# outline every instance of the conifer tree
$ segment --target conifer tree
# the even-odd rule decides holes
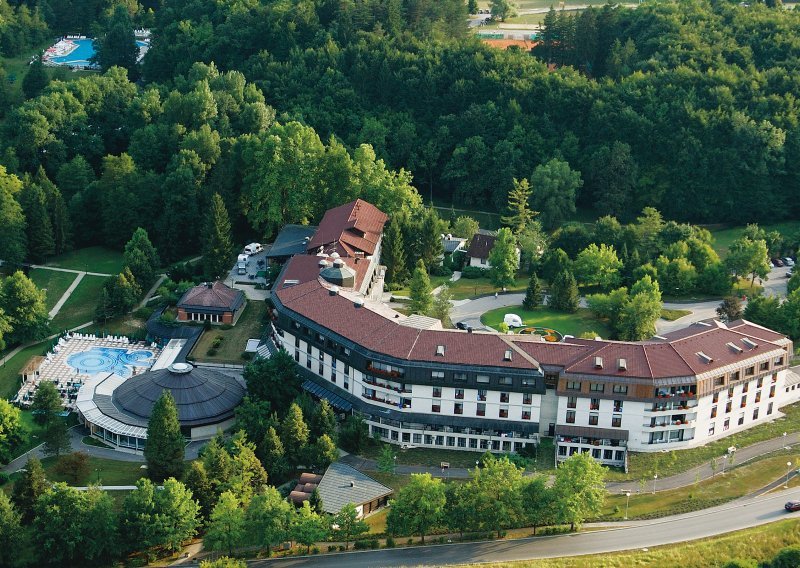
[[[549,306],[556,310],[568,312],[574,312],[578,309],[580,298],[579,293],[575,279],[571,272],[567,271],[562,271],[556,278],[551,286],[551,295],[549,301]]]
[[[95,62],[105,71],[114,66],[122,67],[128,70],[129,79],[133,81],[137,80],[139,75],[137,64],[139,49],[136,43],[133,26],[127,8],[120,4],[115,9],[111,18],[106,32],[100,40],[95,40],[96,55],[94,57]]]
[[[50,82],[50,80],[44,67],[41,56],[37,56],[31,63],[28,71],[23,79],[22,88],[25,97],[29,99],[38,96]]]
[[[426,314],[430,311],[433,301],[431,286],[424,262],[420,258],[414,271],[410,285],[410,295],[411,301],[409,305],[410,311],[415,314]]]
[[[490,275],[490,279],[495,287],[500,288],[506,288],[514,284],[516,272],[519,268],[519,256],[516,245],[516,239],[510,229],[506,228],[499,229],[497,238],[489,254],[489,261],[491,266]]]
[[[296,403],[292,403],[282,423],[282,429],[281,433],[284,450],[291,464],[297,465],[303,450],[308,443],[309,435],[309,429],[303,418],[302,410]]]
[[[531,274],[525,297],[522,305],[527,310],[532,310],[542,304],[542,289],[536,273],[535,272]]]
[[[270,479],[282,479],[287,469],[288,463],[285,456],[284,446],[274,427],[270,426],[266,433],[262,442],[259,447],[260,458],[264,467],[267,472]]]
[[[124,253],[124,265],[129,269],[139,286],[143,288],[150,286],[154,278],[156,270],[160,263],[158,253],[149,238],[147,231],[139,226],[134,232],[130,240],[126,243]]]
[[[53,255],[55,251],[55,245],[50,217],[47,210],[46,197],[42,188],[28,180],[22,192],[20,199],[26,221],[26,232],[28,247],[28,259],[33,262],[42,262],[48,257]]]
[[[317,438],[326,433],[332,440],[336,440],[336,419],[334,409],[326,399],[322,399],[320,403],[317,407],[311,421],[311,436]]]
[[[394,216],[387,226],[383,236],[381,259],[382,263],[386,266],[386,273],[385,278],[388,283],[398,283],[404,281],[408,274],[406,263],[405,246],[402,232],[400,226],[400,221],[398,216]]]
[[[224,202],[220,194],[216,193],[212,196],[211,204],[206,216],[205,229],[203,235],[203,261],[206,274],[212,278],[216,278],[224,274],[231,266],[234,249],[232,239],[230,219]]]
[[[17,509],[21,516],[23,525],[31,523],[34,517],[34,510],[36,502],[40,496],[48,490],[49,484],[45,476],[44,470],[38,458],[31,456],[28,459],[21,478],[16,481],[12,495],[12,499]]]
[[[184,452],[185,440],[180,428],[177,409],[173,398],[169,390],[164,390],[161,396],[155,404],[148,424],[147,435],[147,442],[144,453],[147,463],[149,477],[155,481],[161,481],[170,477],[178,479],[182,477],[184,469]]]
[[[530,200],[532,192],[527,179],[518,180],[514,178],[513,183],[513,188],[508,195],[508,215],[501,218],[502,223],[510,228],[515,235],[519,235],[530,223],[538,213],[530,209]]]

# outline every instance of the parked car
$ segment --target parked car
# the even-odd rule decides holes
[[[795,265],[794,261],[789,257],[787,257],[783,259],[784,265],[787,266],[791,267]]]
[[[788,501],[785,505],[785,510],[789,512],[800,511],[800,500],[790,500],[792,501]]]
[[[463,322],[458,322],[455,324],[457,329],[462,330],[467,330],[467,326],[468,327],[466,323],[462,321]]]
[[[781,259],[775,258],[771,260],[771,262],[774,267],[783,267],[784,265]]]

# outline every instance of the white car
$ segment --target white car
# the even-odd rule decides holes
[[[795,262],[789,257],[787,257],[783,259],[785,266],[791,267],[795,265]]]

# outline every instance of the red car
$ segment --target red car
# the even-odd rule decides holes
[[[800,511],[800,500],[790,500],[792,501],[788,501],[785,505],[785,510],[789,512]]]

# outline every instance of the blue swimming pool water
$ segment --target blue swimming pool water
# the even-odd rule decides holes
[[[70,355],[67,359],[67,364],[81,373],[92,374],[102,372],[112,372],[124,378],[130,377],[132,373],[131,366],[147,366],[153,356],[152,352],[145,350],[130,351],[126,349],[114,348],[104,348],[96,347],[87,351]]]
[[[51,62],[61,65],[70,65],[80,67],[85,67],[90,65],[90,59],[94,56],[95,52],[93,43],[94,39],[75,39],[70,41],[75,42],[78,46],[74,51],[67,55],[63,56],[50,58]],[[142,47],[146,46],[147,42],[137,41],[137,46]]]

